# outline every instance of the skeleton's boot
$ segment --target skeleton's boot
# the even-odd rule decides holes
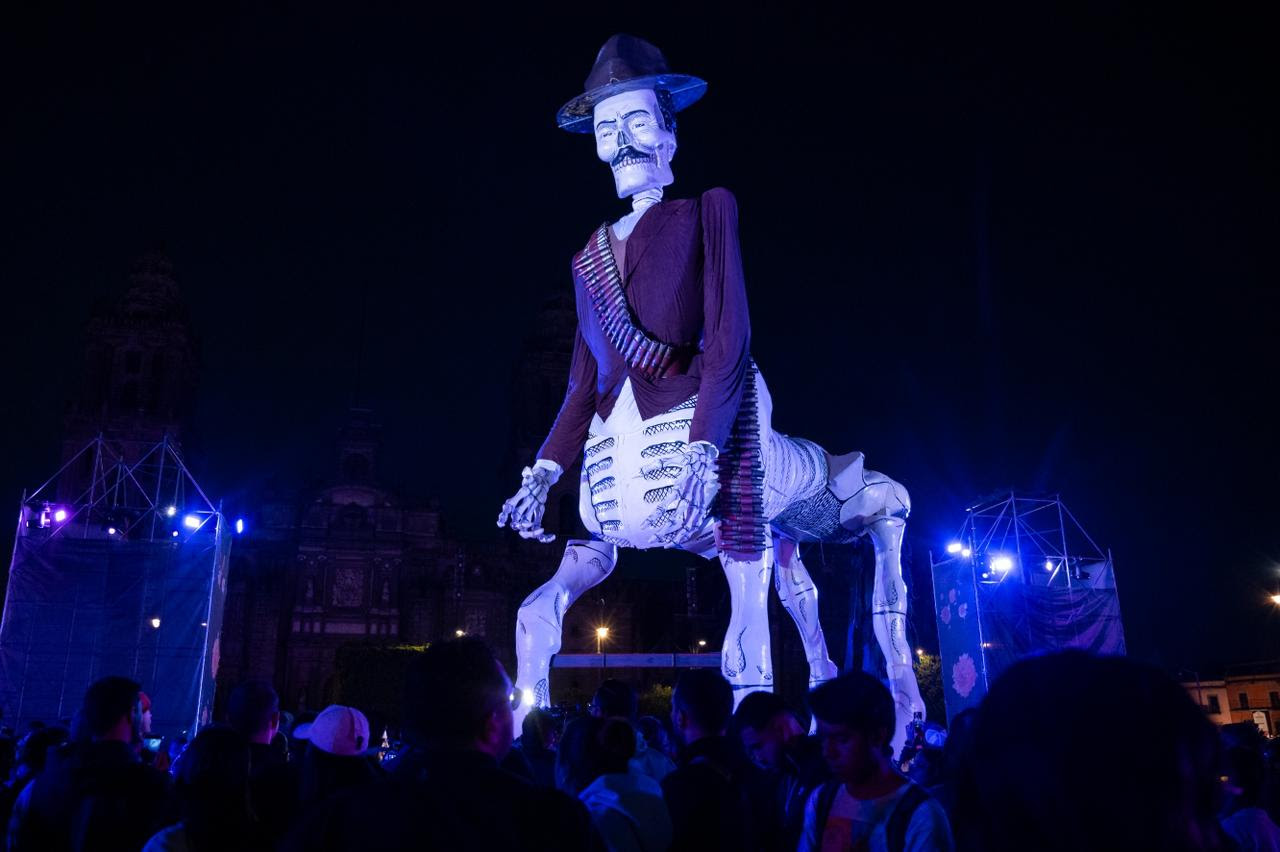
[[[885,658],[890,690],[894,698],[896,719],[891,744],[895,756],[899,754],[906,737],[906,731],[916,712],[923,714],[925,709],[913,670],[913,654],[906,635],[907,589],[902,574],[900,548],[905,526],[903,521],[895,517],[882,517],[871,524],[869,530],[875,549],[875,571],[872,606],[873,628]]]
[[[517,731],[528,712],[535,707],[549,707],[549,670],[552,658],[561,648],[563,618],[570,605],[584,593],[607,577],[616,565],[617,551],[613,545],[594,541],[568,541],[558,570],[550,579],[526,598],[519,608],[516,629],[517,671],[515,687],[519,700],[514,712]]]
[[[720,556],[729,586],[731,599],[731,615],[721,654],[721,671],[733,688],[735,711],[742,698],[753,691],[773,691],[773,676],[768,618],[768,600],[774,547],[770,546],[761,554],[733,554],[723,551]]]
[[[778,537],[776,541],[775,585],[782,605],[792,618],[799,632],[809,668],[809,689],[813,688],[837,676],[838,668],[830,657],[818,613],[818,591],[800,557],[798,545],[789,539]]]

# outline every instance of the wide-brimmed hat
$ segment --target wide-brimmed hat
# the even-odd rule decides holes
[[[663,90],[670,94],[674,110],[678,112],[694,103],[705,94],[707,82],[691,75],[670,73],[665,57],[657,47],[640,38],[625,34],[615,34],[609,38],[599,52],[584,85],[585,91],[562,106],[557,115],[558,126],[571,132],[591,133],[594,107],[603,100],[624,92],[645,89]]]

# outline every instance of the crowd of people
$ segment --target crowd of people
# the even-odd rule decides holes
[[[432,645],[410,664],[404,686],[404,746],[389,752],[360,709],[334,705],[296,726],[281,714],[277,694],[267,682],[243,683],[230,694],[225,720],[157,750],[143,747],[149,703],[138,682],[110,676],[91,684],[76,717],[66,726],[33,725],[20,737],[0,736],[0,805],[5,849],[173,852],[224,850],[548,849],[653,852],[660,850],[1133,850],[1280,850],[1278,754],[1251,723],[1217,730],[1178,684],[1151,667],[1130,660],[1067,652],[1024,660],[1003,673],[979,708],[954,718],[948,735],[912,736],[902,754],[890,753],[896,718],[892,696],[878,678],[851,672],[811,690],[804,708],[792,708],[773,693],[752,693],[735,708],[731,686],[716,670],[690,669],[678,675],[667,717],[638,716],[636,692],[622,680],[604,680],[584,713],[534,709],[514,731],[513,704],[520,699],[503,668],[483,641],[466,638]]]

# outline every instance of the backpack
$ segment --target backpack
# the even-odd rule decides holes
[[[922,786],[909,782],[908,788],[891,811],[886,827],[886,845],[889,852],[902,852],[905,847],[906,834],[912,817],[921,804],[932,797]],[[815,812],[819,844],[835,799],[843,782],[836,780],[825,782],[818,790]]]

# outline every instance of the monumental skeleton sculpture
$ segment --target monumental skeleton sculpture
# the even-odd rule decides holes
[[[897,707],[896,751],[915,712],[923,711],[906,636],[906,596],[899,551],[910,501],[903,486],[863,466],[862,453],[832,456],[812,442],[772,431],[769,389],[749,353],[750,332],[737,230],[736,202],[729,191],[715,188],[694,199],[663,200],[677,150],[675,114],[701,97],[707,85],[696,77],[670,73],[658,48],[632,36],[614,35],[602,48],[582,94],[561,108],[557,123],[568,131],[595,134],[597,156],[611,168],[619,198],[631,198],[632,210],[615,223],[600,226],[572,263],[578,322],[567,394],[551,432],[497,521],[528,539],[554,540],[541,526],[549,488],[582,455],[579,509],[592,541],[569,541],[557,572],[523,602],[517,618],[517,721],[534,706],[547,706],[550,658],[560,649],[563,617],[568,607],[612,572],[620,548],[678,547],[722,562],[731,593],[731,618],[722,649],[721,668],[739,700],[752,690],[771,690],[773,674],[767,612],[770,581],[801,634],[813,686],[836,675],[818,618],[816,588],[800,558],[799,541],[847,542],[869,533],[876,551],[872,617]]]

